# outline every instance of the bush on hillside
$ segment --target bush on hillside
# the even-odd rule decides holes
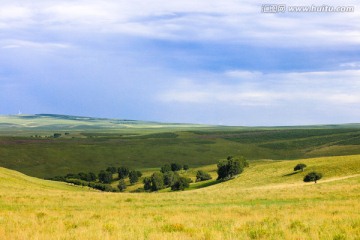
[[[130,171],[128,167],[121,166],[123,167],[119,167],[118,170],[118,175],[119,179],[126,179],[124,178],[128,177]]]
[[[126,189],[126,185],[124,179],[120,179],[118,186],[118,189],[122,192]]]
[[[225,160],[223,160],[219,161],[217,165],[218,169],[217,171],[218,175],[218,180],[227,180],[241,173],[242,173],[244,168],[249,166],[249,165],[247,161],[244,157],[240,157],[236,158],[230,156]]]
[[[191,181],[191,179],[184,177],[179,177],[173,185],[172,184],[171,189],[172,191],[185,190],[183,189],[188,188]]]
[[[311,172],[305,176],[303,180],[305,182],[310,182],[314,181],[316,183],[318,182],[316,181],[322,178],[322,174],[317,172]]]
[[[294,167],[294,171],[299,171],[297,170],[305,171],[303,170],[307,167],[306,164],[300,163],[298,164]]]
[[[166,172],[172,171],[171,168],[170,164],[164,164],[161,168],[161,170],[159,170],[163,173],[167,173]]]
[[[113,174],[115,174],[117,171],[116,167],[110,166],[112,167],[109,167],[105,170],[112,173]]]
[[[163,174],[159,172],[155,172],[151,177],[151,190],[156,191],[160,190],[164,188],[165,188],[164,179],[164,178]]]
[[[144,186],[144,190],[146,191],[150,191],[152,187],[152,184],[151,177],[145,177],[143,180]]]
[[[142,177],[142,172],[140,171],[136,171],[137,175],[139,178]]]
[[[116,192],[116,189],[111,186],[112,185],[99,183],[90,182],[88,186],[95,189],[102,191],[109,192]]]
[[[180,171],[182,169],[182,165],[177,163],[171,163],[171,170],[174,171]]]
[[[211,175],[208,173],[202,170],[198,170],[196,176],[196,182],[209,180],[212,179]]]
[[[98,175],[99,180],[101,183],[105,183],[108,184],[112,182],[113,178],[112,173],[107,171],[102,170]]]
[[[133,184],[137,182],[138,182],[139,179],[138,172],[134,170],[133,170],[129,172],[129,179],[131,184]]]
[[[112,192],[116,192],[116,188],[115,190],[111,185],[107,184],[98,183],[90,182],[85,181],[77,179],[66,179],[65,182],[70,183],[75,185],[84,186],[88,186],[88,187],[96,189],[101,191]]]
[[[179,176],[180,175],[176,172],[170,171],[165,173],[164,174],[164,183],[166,187],[170,187],[178,180]]]

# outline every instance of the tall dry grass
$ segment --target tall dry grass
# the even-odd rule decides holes
[[[0,239],[338,239],[360,239],[360,172],[359,168],[360,156],[347,156],[301,160],[309,166],[305,172],[289,175],[298,161],[259,161],[254,163],[240,176],[233,180],[206,188],[182,192],[158,193],[104,193],[78,187],[72,187],[65,184],[39,180],[8,170],[0,169]],[[302,182],[303,174],[314,169],[324,173],[324,178],[316,184]]]

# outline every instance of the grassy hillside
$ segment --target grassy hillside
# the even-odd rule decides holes
[[[168,124],[127,120],[105,119],[57,115],[42,114],[38,115],[0,116],[0,166],[20,171],[29,175],[40,177],[52,177],[56,175],[63,175],[70,172],[91,171],[97,172],[109,166],[117,166],[124,165],[134,168],[145,168],[158,167],[167,162],[177,162],[195,167],[212,164],[229,155],[242,155],[249,159],[294,159],[315,157],[360,154],[360,127],[356,124],[347,125],[252,128],[179,124]],[[54,133],[62,134],[60,138],[53,138]]]
[[[249,168],[235,180],[192,191],[161,193],[105,193],[32,178],[0,167],[0,236],[5,239],[316,239],[360,239],[360,201],[360,172],[359,167],[360,155],[352,156],[326,157],[293,161],[252,161]],[[302,182],[303,175],[312,170],[321,171],[325,176],[316,184]],[[293,168],[299,161],[309,165],[305,172],[293,174]],[[215,166],[208,166],[206,170],[212,170]]]

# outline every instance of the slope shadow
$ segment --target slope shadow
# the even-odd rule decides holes
[[[286,174],[281,177],[285,177],[294,175],[299,173],[299,171],[295,172],[294,172],[287,174]]]

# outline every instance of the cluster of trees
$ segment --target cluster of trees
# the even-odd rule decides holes
[[[81,172],[77,174],[70,173],[64,176],[57,176],[49,180],[62,181],[78,185],[91,187],[103,191],[124,191],[126,188],[125,180],[127,177],[132,185],[139,181],[139,179],[142,175],[141,171],[131,170],[127,167],[122,166],[118,168],[112,166],[107,168],[106,170],[101,170],[98,175],[92,172],[87,173]],[[119,178],[119,181],[118,189],[114,188],[110,185],[113,182]],[[117,172],[118,178],[114,177],[115,174],[115,177]]]
[[[193,181],[189,178],[185,177],[179,175],[178,171],[183,170],[187,171],[190,167],[187,165],[183,165],[176,163],[169,164],[165,164],[160,168],[160,172],[156,172],[151,175],[151,177],[145,177],[143,181],[144,185],[144,191],[157,191],[165,188],[170,187],[172,191],[183,190],[189,187],[189,184]]]
[[[196,182],[209,180],[212,179],[211,175],[208,173],[202,170],[198,170],[196,176]]]
[[[314,171],[309,173],[303,178],[304,183],[305,182],[313,182],[317,183],[317,181],[321,179],[323,175],[320,173]],[[307,165],[303,163],[299,163],[294,167],[294,171],[298,171],[301,170],[303,172]]]
[[[151,175],[151,177],[145,177],[143,181],[145,191],[157,191],[165,188],[170,187],[172,191],[183,190],[189,187],[189,185],[192,181],[191,179],[183,176],[180,176],[178,172],[182,169],[186,170],[190,169],[188,165],[182,165],[175,163],[165,164],[160,168],[160,172],[156,172]],[[226,180],[230,179],[239,174],[243,172],[244,168],[249,166],[247,160],[243,157],[236,157],[230,156],[225,160],[219,161],[217,170],[218,176],[217,180]],[[210,174],[202,170],[198,170],[196,174],[196,182],[209,180],[212,179]]]
[[[78,179],[66,179],[65,182],[77,185],[90,187],[101,191],[110,192],[115,192],[119,191],[115,188],[114,188],[109,184],[105,184],[97,182],[91,182],[85,181]]]
[[[189,178],[187,178],[179,175],[177,172],[170,171],[165,173],[160,172],[156,172],[151,175],[151,177],[145,177],[143,181],[144,185],[144,190],[147,191],[157,191],[171,186],[171,190],[175,191],[180,190],[184,190],[184,189],[189,187],[189,184],[193,181]]]
[[[182,165],[178,163],[172,163],[170,164],[165,164],[161,167],[160,172],[165,173],[171,171],[176,172],[182,170],[188,171],[189,167],[187,164],[183,165]]]
[[[136,170],[132,170],[125,166],[122,166],[118,168],[111,166],[103,170],[102,170],[96,175],[95,173],[91,172],[86,173],[82,172],[76,174],[70,173],[64,176],[58,176],[50,179],[53,180],[62,181],[78,185],[91,187],[103,191],[122,191],[126,190],[127,186],[125,179],[129,179],[130,184],[136,184],[142,176],[141,172]],[[183,190],[188,187],[193,180],[178,173],[182,170],[186,171],[190,168],[188,164],[182,165],[178,163],[167,164],[162,165],[159,172],[155,172],[149,177],[144,177],[143,182],[145,191],[157,191],[169,187],[174,191]],[[217,170],[218,176],[217,180],[228,180],[243,172],[244,168],[248,166],[247,160],[243,157],[236,157],[230,156],[225,160],[218,161]],[[212,179],[210,174],[202,170],[198,170],[196,174],[196,182],[209,180]],[[117,188],[112,187],[110,184],[119,179],[119,182]],[[141,188],[137,190],[143,191]]]
[[[237,175],[242,173],[245,167],[248,167],[249,165],[248,161],[243,157],[238,157],[228,156],[226,160],[222,160],[218,162],[217,167],[218,167],[217,172],[218,176],[217,180],[227,180],[232,178]]]

